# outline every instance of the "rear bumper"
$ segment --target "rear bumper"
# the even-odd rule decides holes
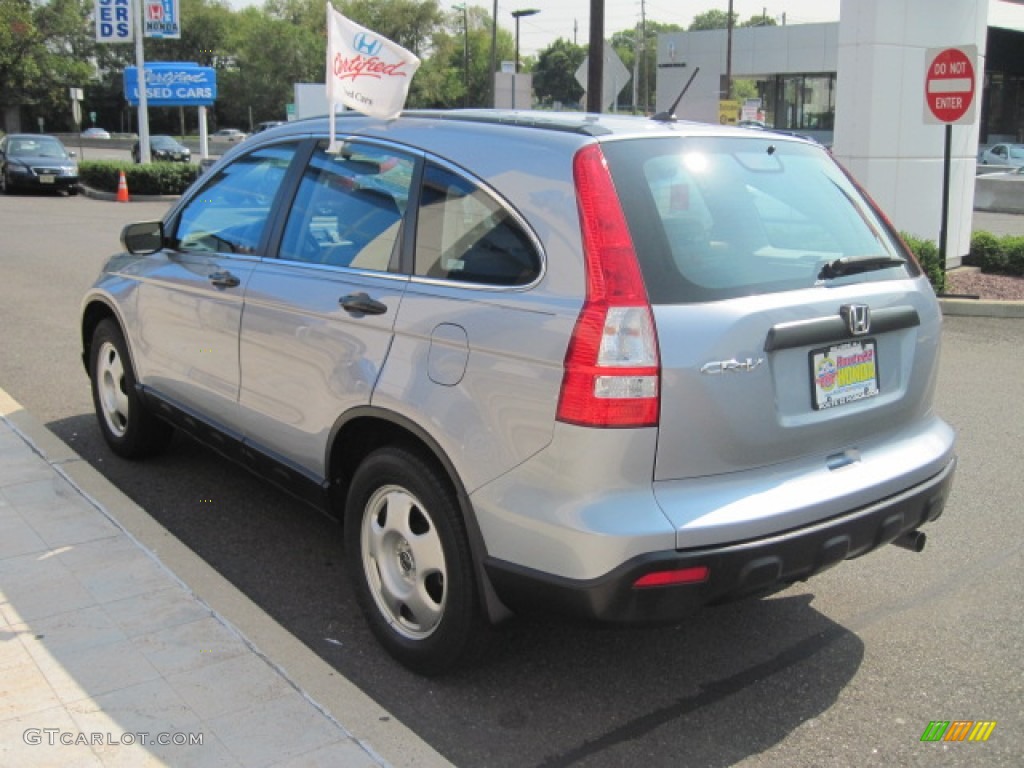
[[[953,458],[937,475],[895,496],[828,520],[762,538],[716,546],[643,554],[632,559],[605,575],[591,580],[575,580],[554,576],[489,557],[484,566],[498,595],[513,610],[525,612],[541,609],[604,621],[633,623],[675,621],[705,606],[772,591],[793,582],[804,580],[845,560],[865,554],[940,517],[951,490],[956,462]],[[687,585],[634,588],[636,580],[652,572],[707,567],[707,579]]]

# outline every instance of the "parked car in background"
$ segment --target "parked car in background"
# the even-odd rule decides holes
[[[225,128],[216,131],[212,134],[212,138],[217,141],[232,143],[237,143],[247,139],[247,134],[237,129]]]
[[[450,669],[479,651],[489,622],[540,608],[615,623],[675,622],[702,606],[771,592],[890,543],[920,552],[924,526],[942,514],[955,470],[955,435],[934,408],[942,318],[931,284],[886,218],[820,145],[777,133],[625,116],[467,110],[409,112],[391,121],[339,114],[332,148],[326,119],[297,121],[259,134],[213,166],[160,220],[133,224],[83,302],[81,337],[99,428],[111,451],[135,459],[161,451],[177,427],[344,520],[347,571],[361,609],[378,640],[403,664],[429,675]]]
[[[57,137],[41,134],[7,134],[0,142],[0,192],[11,193],[19,189],[65,192],[70,195],[78,194],[79,171],[74,152],[69,152]]]
[[[155,162],[191,162],[191,150],[183,144],[172,137],[167,135],[151,135],[150,140],[150,148],[151,160]],[[133,146],[131,152],[133,160],[137,163],[141,162],[140,144],[137,140]]]
[[[82,132],[81,135],[83,138],[102,139],[110,139],[111,137],[109,132],[99,127],[90,127]]]
[[[1000,143],[982,150],[979,156],[979,162],[984,165],[1024,166],[1024,144],[1006,143]]]

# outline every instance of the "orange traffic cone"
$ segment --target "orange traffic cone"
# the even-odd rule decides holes
[[[122,169],[119,173],[119,179],[116,200],[118,202],[129,202],[129,194],[125,174]]]

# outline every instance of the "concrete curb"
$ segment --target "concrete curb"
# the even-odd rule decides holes
[[[88,187],[80,183],[79,185],[80,193],[92,199],[110,202],[116,202],[116,193],[107,192]],[[129,202],[173,202],[179,199],[181,195],[140,195],[132,194],[129,189]]]
[[[944,316],[988,317],[1009,319],[1024,318],[1024,301],[1005,301],[945,298],[940,297],[939,302],[941,310]]]
[[[0,414],[14,426],[48,464],[162,564],[191,592],[243,636],[250,645],[318,708],[342,726],[368,753],[397,768],[451,768],[451,764],[428,744],[302,643],[133,502],[5,392],[0,388]]]

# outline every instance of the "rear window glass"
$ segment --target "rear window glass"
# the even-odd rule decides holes
[[[750,138],[697,138],[607,142],[603,146],[627,219],[652,303],[702,302],[809,287],[825,282],[822,268],[842,258],[906,257],[856,189],[822,148],[764,137]],[[903,277],[917,270],[910,262],[829,277],[829,284]]]

